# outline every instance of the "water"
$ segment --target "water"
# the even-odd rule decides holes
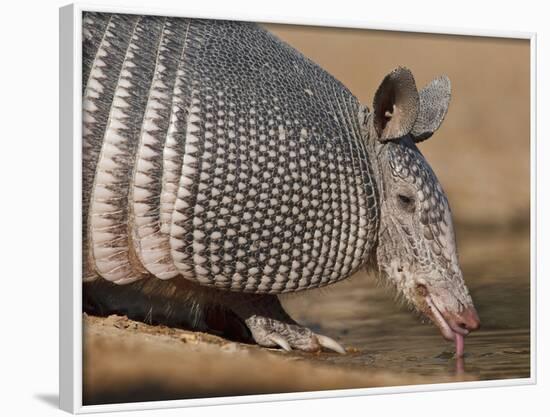
[[[452,377],[456,380],[488,380],[530,377],[530,291],[529,230],[485,230],[464,228],[457,231],[461,265],[482,322],[482,329],[468,336],[465,341],[465,356],[463,361],[458,361],[454,356],[454,344],[444,340],[435,327],[424,322],[404,306],[396,302],[394,292],[362,273],[347,282],[338,284],[305,297],[292,296],[284,301],[290,313],[300,322],[306,324],[314,330],[331,336],[356,352],[344,356],[327,354],[319,356],[320,360],[347,366],[389,370],[403,374],[405,384],[407,375],[440,375]]]

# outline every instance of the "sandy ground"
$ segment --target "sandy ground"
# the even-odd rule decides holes
[[[464,228],[508,229],[529,226],[529,45],[527,41],[371,31],[268,25],[268,28],[322,66],[345,84],[364,103],[369,104],[383,76],[397,66],[404,65],[412,70],[420,88],[439,74],[447,74],[453,82],[453,96],[447,118],[435,136],[420,146],[447,192],[456,222]],[[87,403],[98,403],[283,392],[444,382],[446,377],[430,378],[369,369],[342,365],[332,365],[314,355],[289,354],[231,342],[210,335],[133,322],[121,317],[98,318],[85,316],[84,371],[84,398]],[[343,296],[341,303],[329,303],[334,317],[345,317],[349,308]],[[301,309],[296,296],[292,301],[295,310],[330,307],[313,303],[311,297],[305,297]],[[469,248],[459,248],[468,254]]]
[[[456,381],[450,377],[427,377],[406,375],[378,370],[354,369],[350,366],[328,364],[322,361],[322,356],[338,354],[334,353],[300,354],[295,352],[289,353],[232,342],[212,335],[161,326],[151,326],[119,316],[100,318],[84,314],[85,341],[84,356],[84,404],[91,404],[210,397],[359,388],[447,382]],[[360,354],[357,349],[348,346],[348,355]]]

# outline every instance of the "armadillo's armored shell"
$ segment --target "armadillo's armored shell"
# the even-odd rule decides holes
[[[360,137],[357,115],[360,107],[351,93],[328,73],[255,24],[151,17],[86,15],[84,51],[84,149],[84,276],[98,275],[121,284],[152,274],[162,279],[182,277],[222,289],[264,293],[279,293],[317,287],[346,278],[364,262],[375,240],[377,213],[374,185],[368,155]]]

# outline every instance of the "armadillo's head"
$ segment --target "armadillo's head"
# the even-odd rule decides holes
[[[464,281],[458,259],[451,213],[447,198],[437,178],[415,144],[429,138],[440,125],[446,113],[450,98],[450,83],[447,77],[439,77],[418,93],[413,76],[407,69],[399,68],[386,77],[376,93],[372,112],[365,111],[363,115],[364,128],[362,132],[376,154],[376,160],[380,210],[380,222],[374,267],[383,275],[392,281],[410,304],[436,324],[445,338],[456,341],[458,354],[462,353],[464,335],[479,327],[479,319]]]

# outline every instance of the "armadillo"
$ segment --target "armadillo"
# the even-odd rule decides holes
[[[362,104],[343,84],[305,56],[256,23],[117,14],[85,13],[83,19],[82,267],[85,308],[103,313],[122,312],[154,321],[162,317],[197,330],[230,333],[230,329],[260,346],[315,351],[323,347],[344,353],[342,345],[295,322],[283,309],[278,296],[329,285],[348,278],[363,267],[393,283],[406,301],[436,324],[445,338],[456,342],[458,353],[462,353],[464,335],[479,327],[479,320],[459,265],[450,208],[444,191],[416,144],[431,137],[445,118],[450,99],[450,82],[446,76],[438,77],[418,92],[412,72],[403,66],[386,75],[375,94],[372,109]]]

